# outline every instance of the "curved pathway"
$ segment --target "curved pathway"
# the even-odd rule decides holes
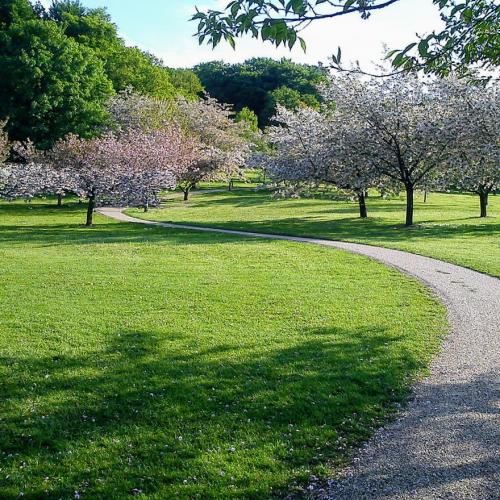
[[[452,331],[445,341],[442,352],[431,365],[431,375],[415,387],[412,400],[395,422],[378,431],[354,458],[353,464],[339,481],[311,484],[307,496],[312,498],[359,499],[367,498],[472,499],[489,499],[500,498],[500,280],[465,268],[430,258],[396,250],[338,241],[209,228],[142,220],[125,215],[119,208],[100,208],[101,214],[123,221],[173,228],[309,243],[336,248],[364,255],[394,267],[424,282],[443,300],[448,309]]]

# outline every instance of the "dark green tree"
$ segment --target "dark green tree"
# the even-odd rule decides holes
[[[46,12],[45,17],[56,22],[63,28],[66,35],[72,38],[80,44],[92,49],[103,62],[107,75],[112,82],[115,91],[119,92],[131,87],[138,93],[157,98],[167,99],[177,95],[188,97],[196,96],[202,90],[200,82],[194,73],[187,70],[175,70],[165,67],[162,61],[154,56],[135,47],[128,47],[119,36],[117,27],[112,21],[106,10],[101,8],[93,9],[85,7],[79,0],[56,0]]]
[[[107,77],[102,64],[93,51],[66,37],[61,28],[54,22],[35,18],[12,23],[7,29],[0,31],[0,66],[2,74],[0,81],[0,119],[9,118],[7,129],[12,140],[32,139],[38,147],[49,148],[56,140],[71,132],[86,137],[96,134],[107,120],[105,101],[113,92],[111,83]]]
[[[194,68],[207,92],[220,101],[233,105],[235,110],[240,112],[245,106],[256,113],[261,127],[268,125],[276,109],[277,100],[281,99],[280,104],[285,105],[291,101],[284,97],[285,90],[277,91],[284,88],[289,89],[289,93],[293,93],[301,104],[317,106],[321,97],[316,87],[327,79],[324,70],[315,66],[297,64],[285,58],[279,61],[268,58],[254,58],[239,64],[228,64],[218,61],[201,64]]]
[[[10,26],[11,24],[37,18],[37,12],[30,2],[27,0],[3,0],[0,4],[0,29],[4,30]]]

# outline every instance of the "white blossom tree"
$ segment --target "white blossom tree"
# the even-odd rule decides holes
[[[232,178],[242,176],[242,169],[250,153],[250,144],[246,136],[247,132],[245,124],[234,120],[232,109],[212,98],[208,97],[196,101],[178,100],[175,118],[184,130],[200,142],[199,157],[191,163],[179,180],[179,186],[184,194],[184,200],[188,199],[190,190],[199,182],[205,180],[222,180],[230,183]]]
[[[351,76],[336,77],[323,90],[323,95],[326,101],[335,105],[337,111],[346,117],[353,116],[360,125],[361,153],[371,168],[375,169],[379,174],[403,185],[406,192],[406,226],[413,225],[414,199],[414,190],[424,184],[430,173],[442,166],[447,159],[453,139],[453,132],[448,125],[450,109],[433,90],[433,86],[426,86],[413,75],[398,74],[389,78],[371,80],[364,82]]]
[[[353,194],[359,203],[360,217],[367,218],[366,194],[369,187],[381,185],[382,178],[378,171],[364,158],[361,125],[354,115],[345,115],[335,110],[328,110],[323,113],[307,108],[291,111],[280,107],[275,119],[280,125],[268,128],[269,139],[275,147],[275,153],[270,159],[270,172],[275,179],[296,182],[305,182],[315,185],[322,183],[328,183]]]
[[[176,108],[176,102],[173,100],[164,100],[142,95],[137,93],[132,88],[128,88],[109,99],[107,107],[111,117],[111,128],[116,132],[131,130],[157,130],[162,128],[173,120]]]
[[[497,83],[493,83],[488,87],[472,85],[464,80],[449,78],[435,82],[436,91],[451,109],[451,115],[450,128],[453,132],[455,139],[447,165],[447,169],[437,180],[439,186],[449,189],[457,189],[471,192],[479,195],[480,205],[480,217],[487,217],[488,195],[500,185],[500,95]]]

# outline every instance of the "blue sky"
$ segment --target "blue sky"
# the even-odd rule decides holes
[[[373,14],[367,22],[355,16],[315,22],[303,33],[309,47],[305,54],[298,47],[291,52],[283,48],[279,49],[259,41],[244,39],[238,43],[236,51],[224,44],[213,50],[208,47],[199,47],[193,35],[196,26],[188,20],[197,5],[200,9],[228,4],[228,0],[82,0],[83,4],[90,7],[106,7],[119,29],[120,34],[129,45],[136,45],[153,53],[164,60],[167,65],[175,67],[188,67],[207,60],[220,59],[230,62],[238,62],[250,57],[263,56],[278,58],[285,56],[299,62],[316,63],[320,61],[325,62],[331,54],[336,52],[338,45],[342,47],[344,60],[358,60],[367,68],[372,61],[379,61],[384,43],[391,48],[401,48],[414,39],[415,33],[426,33],[440,27],[438,12],[431,0],[402,0],[393,6]],[[42,3],[51,3],[47,0]]]

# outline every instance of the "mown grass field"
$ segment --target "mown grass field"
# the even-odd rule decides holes
[[[145,214],[138,210],[127,211],[132,215],[149,219],[245,230],[328,238],[365,243],[399,249],[433,257],[478,270],[496,276],[500,276],[500,196],[491,195],[489,199],[489,216],[484,219],[479,218],[479,197],[471,195],[431,193],[424,204],[422,194],[417,195],[415,206],[415,226],[410,228],[404,226],[405,199],[401,197],[385,200],[377,196],[372,196],[367,199],[369,219],[360,219],[356,202],[327,199],[275,199],[269,192],[241,189],[233,192],[194,194],[189,202],[184,203],[177,194],[169,199],[162,208]]]
[[[347,459],[350,449],[370,434],[406,395],[409,383],[425,370],[446,329],[444,309],[422,285],[366,258],[329,249],[300,244],[152,228],[117,222],[96,215],[96,228],[83,228],[84,208],[75,204],[58,209],[50,202],[0,204],[0,396],[0,498],[121,498],[136,494],[149,498],[262,498],[287,493],[307,483],[311,474],[327,476]],[[240,203],[243,214],[249,200],[241,194],[214,197],[212,217]],[[200,198],[188,208],[174,207],[181,219],[206,200]],[[266,207],[280,206],[263,198]]]

